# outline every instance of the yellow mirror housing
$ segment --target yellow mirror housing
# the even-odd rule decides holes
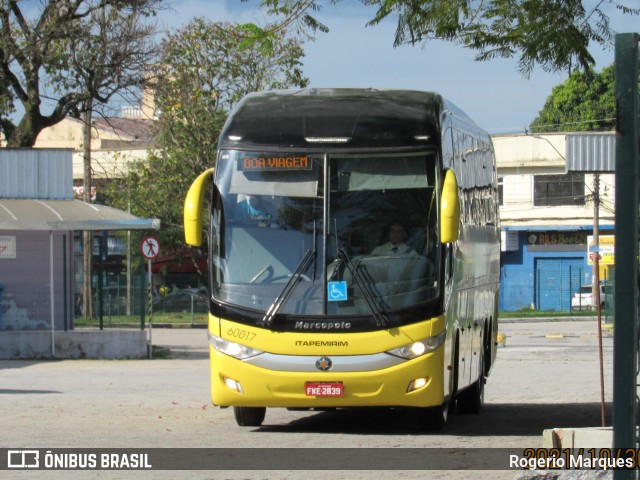
[[[214,169],[212,168],[200,174],[192,184],[185,199],[183,219],[184,225],[185,240],[188,245],[200,247],[202,243],[203,213],[203,206],[204,196],[212,181]]]
[[[460,205],[458,191],[458,183],[454,170],[446,170],[443,187],[441,201],[441,244],[455,242],[459,239]]]

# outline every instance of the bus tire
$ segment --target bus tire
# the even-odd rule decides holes
[[[265,418],[266,412],[266,407],[234,407],[234,414],[236,421],[239,426],[260,426]]]
[[[420,409],[418,422],[422,430],[429,431],[441,431],[447,422],[449,413],[449,406],[450,402],[447,399],[442,405],[434,407],[427,407]]]
[[[461,392],[460,393],[457,399],[457,407],[461,413],[472,414],[479,414],[484,406],[484,386],[485,382],[484,361],[484,350],[481,350],[479,370],[479,377],[473,384]]]

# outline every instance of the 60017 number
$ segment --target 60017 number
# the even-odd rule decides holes
[[[256,333],[251,332],[240,328],[229,328],[227,332],[228,336],[242,340],[246,340],[251,341],[256,337]]]

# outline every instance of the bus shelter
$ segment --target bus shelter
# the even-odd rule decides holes
[[[101,356],[110,349],[104,345],[114,333],[103,335],[95,355],[90,354],[78,339],[84,336],[65,331],[68,324],[73,326],[73,231],[158,230],[161,221],[154,219],[142,219],[115,208],[87,203],[72,199],[61,200],[0,198],[0,283],[3,291],[0,297],[0,357],[45,357],[42,346],[45,331],[50,333],[50,356]],[[120,333],[117,348],[127,348]],[[56,352],[56,348],[73,350],[65,353]],[[103,356],[121,356],[116,353]],[[59,337],[56,343],[56,329]],[[122,356],[129,356],[125,351]]]

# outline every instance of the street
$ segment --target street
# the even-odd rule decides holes
[[[154,344],[162,349],[154,360],[0,361],[0,396],[2,408],[2,448],[247,448],[252,447],[305,448],[309,447],[336,448],[514,448],[541,447],[542,431],[547,428],[600,426],[600,388],[596,321],[571,322],[518,322],[500,324],[500,332],[506,335],[505,345],[498,347],[498,358],[486,384],[485,407],[480,415],[452,414],[443,432],[429,433],[421,431],[407,412],[382,410],[341,410],[330,412],[301,412],[269,408],[262,428],[243,428],[236,426],[232,409],[220,409],[210,405],[207,339],[205,329],[182,330],[158,329],[153,330]],[[2,478],[87,478],[89,472],[92,478],[350,478],[384,478],[395,473],[377,470],[373,471],[226,471],[136,472],[114,471],[76,472],[35,472],[17,471],[3,472]],[[606,332],[603,339],[606,401],[610,403],[612,396],[612,335]],[[469,471],[403,471],[403,478],[468,478]],[[514,478],[518,471],[476,471],[473,478]],[[607,406],[607,426],[611,421],[611,412]]]

